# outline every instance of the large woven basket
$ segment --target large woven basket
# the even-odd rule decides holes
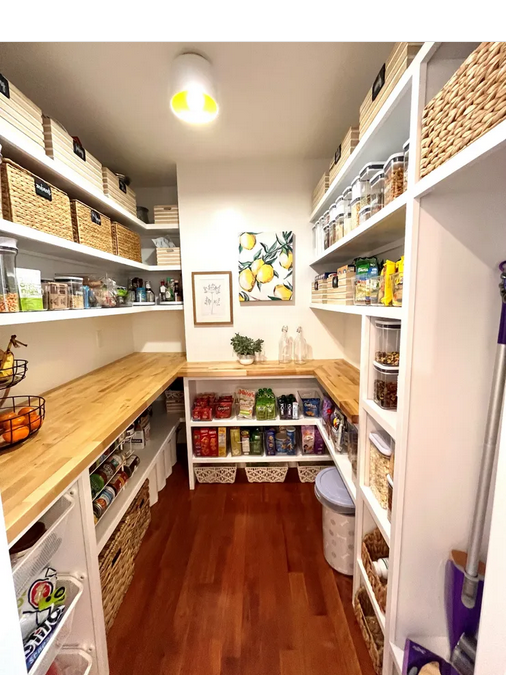
[[[362,544],[362,561],[373,590],[375,596],[382,611],[386,612],[387,588],[387,583],[378,576],[373,567],[372,562],[382,558],[389,558],[389,548],[382,536],[380,531],[377,527],[375,530],[365,535]]]
[[[422,119],[422,130],[420,176],[423,177],[442,164],[501,122],[506,119],[506,42],[483,42],[477,49],[473,51],[442,89],[425,107]]]
[[[106,216],[98,212],[93,210],[78,200],[72,200],[71,205],[74,240],[78,243],[88,246],[113,254],[114,252],[111,220]]]
[[[67,194],[46,182],[10,160],[4,158],[1,169],[2,211],[5,219],[72,241],[73,235],[70,201]]]
[[[134,501],[126,513],[124,517],[131,532],[131,545],[135,557],[139,550],[143,539],[149,527],[151,520],[151,514],[149,496],[149,481],[146,480],[137,495]]]
[[[141,240],[139,235],[117,222],[113,221],[112,224],[112,233],[114,252],[118,256],[139,262],[142,262],[141,251]]]
[[[354,600],[354,610],[357,621],[359,625],[375,671],[377,675],[381,675],[382,671],[384,644],[384,637],[370,600],[365,589],[362,587],[357,590]]]

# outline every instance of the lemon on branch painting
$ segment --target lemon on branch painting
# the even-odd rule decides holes
[[[264,232],[260,233],[244,232],[239,235],[239,298],[241,302],[260,301],[289,301],[293,299],[293,248],[294,236],[292,231],[287,232]]]

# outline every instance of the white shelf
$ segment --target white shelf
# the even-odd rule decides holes
[[[136,450],[135,454],[139,457],[140,463],[134,473],[103,515],[99,520],[95,528],[98,552],[100,552],[114,531],[150,473],[161,449],[169,439],[179,424],[180,414],[166,415],[160,410],[159,414],[155,413],[151,419],[151,435],[150,440],[143,449]]]
[[[391,525],[387,517],[387,510],[382,508],[378,502],[370,487],[366,486],[361,486],[360,489],[364,500],[373,518],[388,546],[390,546],[390,541]]]
[[[395,440],[396,438],[397,416],[397,410],[385,410],[379,406],[371,399],[362,400],[362,406],[369,415]]]
[[[403,663],[404,653],[403,649],[402,649],[390,641],[389,644],[391,653],[393,658],[393,662],[396,668],[398,675],[402,674]]]
[[[356,502],[356,496],[357,490],[352,470],[351,463],[347,455],[336,452],[335,448],[324,427],[323,421],[320,418],[317,425],[319,429],[325,444],[335,465],[339,472],[348,491],[354,502]]]
[[[77,310],[73,310],[22,312],[0,313],[0,326],[67,320],[114,316],[121,315],[129,315],[138,313],[168,311],[179,311],[183,310],[183,303],[174,303],[174,305],[160,305],[112,308],[113,309],[99,308]]]
[[[310,308],[315,310],[326,311],[348,314],[366,316],[401,319],[403,314],[402,307],[365,306],[353,305],[339,305],[315,303],[311,303]]]
[[[227,419],[217,419],[206,421],[207,420],[199,421],[191,420],[190,425],[196,427],[229,427],[252,426],[270,427],[271,426],[292,426],[313,425],[317,425],[319,418],[303,417],[296,420],[286,420],[280,419],[278,415],[276,419],[270,420],[244,419],[235,417]]]
[[[313,454],[304,455],[300,453],[293,455],[276,455],[272,456],[260,455],[247,455],[233,456],[229,453],[226,457],[201,457],[193,456],[193,464],[237,463],[241,464],[252,463],[287,463],[294,462],[298,463],[313,462],[326,462],[333,461],[329,454],[325,454],[321,455]]]
[[[385,630],[385,615],[382,611],[377,601],[363,564],[362,560],[358,558],[357,563],[358,567],[362,580],[362,584],[365,588],[370,600],[379,623],[384,634]]]
[[[405,233],[406,205],[409,193],[404,193],[374,215],[362,225],[356,228],[344,237],[321,253],[311,264],[312,266],[326,264],[338,265],[346,263],[357,257],[367,255],[380,248],[390,244],[394,245],[398,240],[403,238]]]

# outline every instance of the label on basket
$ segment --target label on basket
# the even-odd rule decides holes
[[[334,156],[334,165],[338,163],[341,157],[342,147],[341,149],[341,144],[340,144],[337,149]]]
[[[125,181],[123,179],[119,178],[118,180],[119,188],[123,193],[127,194],[127,185]]]
[[[376,101],[375,100],[383,87],[385,83],[386,65],[384,63],[376,78],[372,86],[372,101]]]
[[[319,286],[318,285],[318,281],[314,281],[314,290],[317,291]]]
[[[84,148],[79,141],[75,138],[73,138],[73,151],[81,160],[86,161],[86,152]]]
[[[38,196],[40,196],[48,200],[48,201],[52,201],[52,193],[51,186],[45,182],[38,178],[34,178],[34,182],[35,192]]]
[[[1,93],[8,98],[10,98],[10,88],[8,80],[1,74],[0,75],[0,93]]]
[[[101,214],[96,211],[92,209],[90,209],[91,219],[92,222],[97,225],[101,225]]]
[[[338,277],[336,276],[335,275],[332,279],[332,287],[334,288],[338,288]]]

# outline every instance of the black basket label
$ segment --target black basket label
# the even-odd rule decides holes
[[[1,93],[8,98],[10,98],[10,88],[8,80],[1,74],[0,75],[0,93]]]
[[[318,289],[318,281],[315,280],[314,283],[314,290],[317,291]]]
[[[379,94],[385,83],[386,68],[386,64],[383,65],[376,78],[372,86],[372,101],[376,101],[375,100]]]
[[[119,188],[123,193],[127,194],[127,185],[125,181],[123,179],[119,178],[118,180],[119,186]]]
[[[101,225],[101,214],[96,211],[92,209],[90,210],[91,216],[91,220],[94,224],[99,225]]]
[[[84,148],[79,142],[79,141],[74,138],[73,141],[73,152],[82,160],[86,162],[86,152]]]
[[[52,201],[52,193],[51,186],[45,182],[38,178],[34,178],[34,183],[35,193],[39,196],[44,198],[49,201]]]
[[[342,149],[341,144],[340,144],[337,149],[334,156],[334,165],[336,165],[339,161],[341,159],[341,155]]]
[[[338,288],[338,277],[336,276],[332,278],[332,287],[334,288]]]

